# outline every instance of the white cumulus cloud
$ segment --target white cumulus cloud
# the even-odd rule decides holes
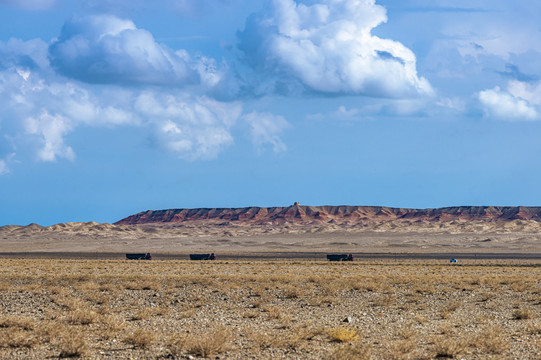
[[[533,84],[514,80],[509,82],[507,89],[503,90],[499,87],[482,91],[478,95],[479,100],[482,105],[487,116],[509,121],[532,120],[537,120],[541,119],[541,81]]]
[[[132,95],[126,96],[125,92],[119,91],[109,92],[90,87],[86,88],[81,85],[53,75],[48,68],[20,67],[12,66],[0,71],[0,107],[4,110],[0,114],[1,134],[20,141],[25,138],[30,141],[24,145],[35,149],[38,159],[45,161],[54,161],[60,158],[73,160],[75,156],[74,148],[64,143],[64,137],[81,124],[86,124],[92,126],[114,126],[122,124],[137,124],[139,119],[130,108],[130,99]]]
[[[204,97],[195,98],[188,95],[173,96],[161,93],[145,92],[138,96],[135,102],[135,111],[147,120],[154,129],[154,135],[161,146],[183,158],[191,160],[200,159],[213,159],[226,147],[234,142],[230,130],[242,113],[242,106],[238,103],[223,103]]]
[[[68,133],[72,130],[72,125],[70,120],[58,114],[51,115],[45,109],[38,117],[33,117],[26,119],[26,129],[29,134],[38,136],[41,144],[38,154],[40,160],[45,161],[56,161],[58,156],[72,161],[75,157],[75,154],[72,148],[64,143],[64,135]]]
[[[52,43],[49,49],[51,64],[56,70],[64,75],[89,83],[167,85],[181,87],[194,84],[212,86],[219,81],[220,73],[212,59],[204,58],[193,58],[184,50],[173,50],[164,45],[157,43],[151,33],[146,30],[137,28],[133,22],[110,15],[100,15],[71,20],[65,24],[58,40]]]
[[[71,160],[75,158],[76,148],[67,143],[64,138],[82,125],[97,127],[135,126],[148,133],[158,146],[183,158],[191,160],[215,158],[223,149],[234,143],[231,128],[236,124],[242,113],[242,105],[237,102],[220,102],[204,96],[195,96],[183,90],[159,89],[120,89],[102,85],[98,86],[81,83],[61,82],[62,78],[46,78],[33,71],[12,68],[0,72],[0,106],[5,110],[0,116],[0,122],[3,126],[0,134],[9,136],[33,147],[39,160],[46,161],[55,161],[62,158]]]
[[[121,87],[106,84],[96,85],[82,82],[72,81],[54,73],[48,65],[42,68],[34,64],[30,67],[18,66],[15,60],[4,69],[0,68],[0,107],[4,110],[0,115],[0,135],[13,139],[14,146],[5,150],[14,151],[18,146],[30,150],[40,161],[57,161],[61,159],[75,160],[77,149],[76,145],[67,143],[66,136],[80,128],[81,125],[105,128],[124,126],[135,126],[154,140],[157,146],[178,155],[178,157],[191,160],[215,158],[222,150],[234,143],[231,131],[242,114],[242,105],[237,102],[221,102],[205,96],[197,96],[188,91],[181,89],[153,87]],[[8,164],[4,161],[2,166],[5,170]],[[0,49],[5,45],[0,42]]]
[[[281,152],[287,150],[287,146],[283,142],[280,137],[280,136],[285,129],[289,127],[289,124],[286,119],[281,116],[268,113],[251,112],[243,116],[243,120],[249,125],[253,143],[260,149],[267,144],[271,145],[274,152]]]
[[[427,80],[417,75],[416,58],[413,52],[397,41],[380,38],[370,33],[374,28],[387,20],[385,9],[375,4],[375,0],[328,0],[312,1],[307,4],[290,0],[273,0],[270,12],[249,18],[243,32],[239,33],[240,41],[239,47],[243,52],[248,63],[255,68],[257,73],[264,73],[274,78],[273,84],[265,84],[257,90],[262,92],[269,91],[286,92],[301,86],[310,91],[332,94],[358,94],[372,96],[395,97],[406,97],[431,94],[432,88]]]
[[[15,39],[0,43],[0,135],[6,141],[0,150],[0,169],[3,174],[9,172],[9,161],[3,155],[13,153],[13,161],[17,162],[30,156],[46,162],[76,159],[77,144],[69,141],[68,136],[87,127],[103,128],[134,127],[155,146],[175,154],[180,158],[191,160],[216,158],[222,150],[234,143],[233,128],[248,122],[252,125],[246,134],[253,139],[255,146],[270,143],[275,151],[286,149],[279,136],[288,123],[281,117],[263,113],[257,120],[249,116],[243,119],[243,107],[239,101],[219,101],[212,97],[229,86],[222,81],[223,70],[218,70],[213,59],[202,57],[193,57],[183,50],[175,51],[156,42],[149,32],[137,28],[132,21],[107,15],[70,20],[66,23],[59,37],[50,44],[38,39],[27,41]],[[234,75],[224,74],[230,80]]]

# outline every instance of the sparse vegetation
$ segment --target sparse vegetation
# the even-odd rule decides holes
[[[412,263],[332,264],[324,262],[215,262],[195,265],[186,261],[159,261],[147,262],[71,260],[3,260],[0,269],[0,358],[20,359],[65,357],[120,358],[214,357],[238,359],[253,356],[264,359],[278,357],[316,359],[324,358],[339,359],[521,358],[537,358],[541,342],[539,267],[506,265],[456,266]]]
[[[63,334],[59,341],[58,346],[60,350],[59,357],[64,358],[80,357],[84,355],[88,352],[88,346],[87,341],[85,337],[82,333],[78,332],[79,333],[67,333]]]
[[[359,336],[356,330],[356,329],[349,327],[336,327],[338,328],[333,328],[328,331],[331,340],[335,342],[346,343],[354,342],[358,340]]]
[[[156,341],[156,337],[155,333],[149,330],[141,329],[139,328],[134,331],[126,336],[124,340],[125,343],[132,345],[136,348],[147,348]]]
[[[211,331],[205,333],[179,334],[169,339],[168,344],[169,351],[175,356],[179,356],[183,352],[193,355],[207,357],[221,353],[228,349],[229,343],[231,339],[231,335],[230,330],[225,327],[219,327]]]
[[[521,320],[530,319],[534,317],[534,315],[533,311],[528,308],[518,308],[520,309],[516,309],[513,313],[513,318],[517,320]]]

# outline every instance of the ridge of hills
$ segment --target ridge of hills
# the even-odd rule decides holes
[[[541,222],[541,207],[509,206],[463,206],[423,209],[398,208],[378,206],[307,206],[296,203],[294,205],[283,207],[209,208],[148,210],[127,217],[118,221],[114,225],[133,225],[179,223],[212,220],[259,225],[271,224],[278,225],[287,223],[306,224],[320,223],[339,224],[380,223],[396,220],[401,221],[431,223],[439,223],[457,221],[508,222],[519,220]]]
[[[12,225],[0,226],[0,250],[4,252],[158,252],[198,252],[241,253],[263,252],[330,251],[394,252],[401,251],[459,251],[541,252],[541,207],[462,206],[430,209],[411,209],[374,206],[304,206],[297,203],[286,207],[261,207],[151,210],[132,215],[115,223],[75,222],[43,226],[34,223],[24,226]]]

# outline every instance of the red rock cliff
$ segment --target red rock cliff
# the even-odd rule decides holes
[[[166,223],[205,220],[215,220],[247,222],[258,224],[268,223],[303,222],[328,222],[337,221],[341,222],[386,221],[400,219],[414,221],[419,220],[433,222],[438,222],[460,220],[480,220],[490,222],[503,222],[515,220],[531,220],[541,222],[541,207],[464,206],[427,209],[414,209],[371,206],[304,206],[296,203],[291,206],[283,207],[208,208],[186,209],[149,210],[124,218],[114,224],[121,225],[133,225],[155,223]]]

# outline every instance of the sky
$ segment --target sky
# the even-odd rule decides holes
[[[425,208],[466,205],[540,206],[541,198],[541,2],[532,0],[114,0],[0,0],[0,225],[52,224],[77,221],[114,222],[135,213],[150,209],[224,207],[310,205],[366,205]]]

